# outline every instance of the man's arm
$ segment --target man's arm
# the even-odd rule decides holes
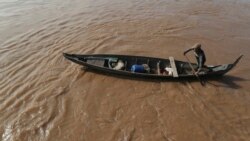
[[[196,43],[193,47],[189,49],[184,52],[184,55],[190,51],[193,50],[195,50],[195,48],[200,47],[201,47],[201,44],[200,43]]]
[[[187,50],[183,53],[183,55],[187,55],[185,54],[192,50],[194,50],[194,48],[191,48]]]

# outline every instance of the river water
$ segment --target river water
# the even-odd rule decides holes
[[[245,141],[250,140],[250,67],[249,63],[250,49],[250,0],[244,0],[105,0],[0,0],[0,141],[53,141],[57,140],[64,141],[150,141],[154,140],[161,141],[181,141],[185,140],[200,141]],[[99,53],[116,54],[139,55],[166,58],[173,55],[176,59],[186,61],[182,52],[198,42],[202,44],[207,57],[207,64],[217,64],[232,63],[240,54],[244,54],[243,58],[235,68],[222,78],[208,81],[205,87],[201,86],[199,81],[148,81],[115,77],[82,70],[80,66],[70,62],[63,57],[61,53],[95,54]],[[194,57],[190,54],[191,61],[195,61]]]

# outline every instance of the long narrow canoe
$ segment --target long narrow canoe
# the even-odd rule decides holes
[[[197,64],[192,63],[191,65],[187,62],[175,60],[172,56],[167,59],[150,57],[136,56],[123,55],[105,54],[95,54],[87,55],[71,54],[63,53],[64,57],[73,62],[91,69],[93,70],[100,71],[105,73],[116,74],[126,76],[134,77],[153,78],[165,79],[174,78],[185,78],[196,77],[193,72],[191,66],[195,69],[197,69]],[[208,77],[221,76],[225,74],[233,68],[234,68],[239,61],[243,55],[240,55],[234,62],[230,64],[226,64],[213,66],[207,66],[204,70],[199,73],[199,77]],[[149,71],[145,72],[134,72],[130,69],[135,65],[145,65],[145,64],[149,67]],[[110,63],[119,62],[117,61],[122,61],[124,66],[120,69],[115,69],[111,67]],[[164,73],[158,73],[162,71],[160,70],[165,70],[165,68],[172,68],[172,73],[171,75]]]

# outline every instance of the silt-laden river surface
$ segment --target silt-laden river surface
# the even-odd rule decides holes
[[[250,1],[245,0],[111,0],[0,0],[0,141],[143,141],[250,141],[250,72],[250,5]],[[67,60],[62,56],[62,52],[81,54],[118,54],[147,56],[165,58],[173,56],[178,60],[186,61],[182,52],[196,43],[201,43],[207,57],[207,64],[215,65],[231,63],[241,54],[245,55],[235,68],[223,77],[218,79],[208,80],[205,87],[201,86],[198,80],[166,81],[147,81],[136,79],[121,78],[95,73],[91,71],[81,70],[81,67]],[[194,62],[195,58],[189,53],[190,59]]]

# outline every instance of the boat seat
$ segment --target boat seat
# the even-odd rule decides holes
[[[178,77],[178,74],[175,62],[174,57],[169,57],[171,67],[173,70],[173,75],[174,77]]]
[[[161,74],[160,71],[160,65],[161,61],[159,61],[158,63],[157,61],[156,68],[156,74],[160,75]]]

